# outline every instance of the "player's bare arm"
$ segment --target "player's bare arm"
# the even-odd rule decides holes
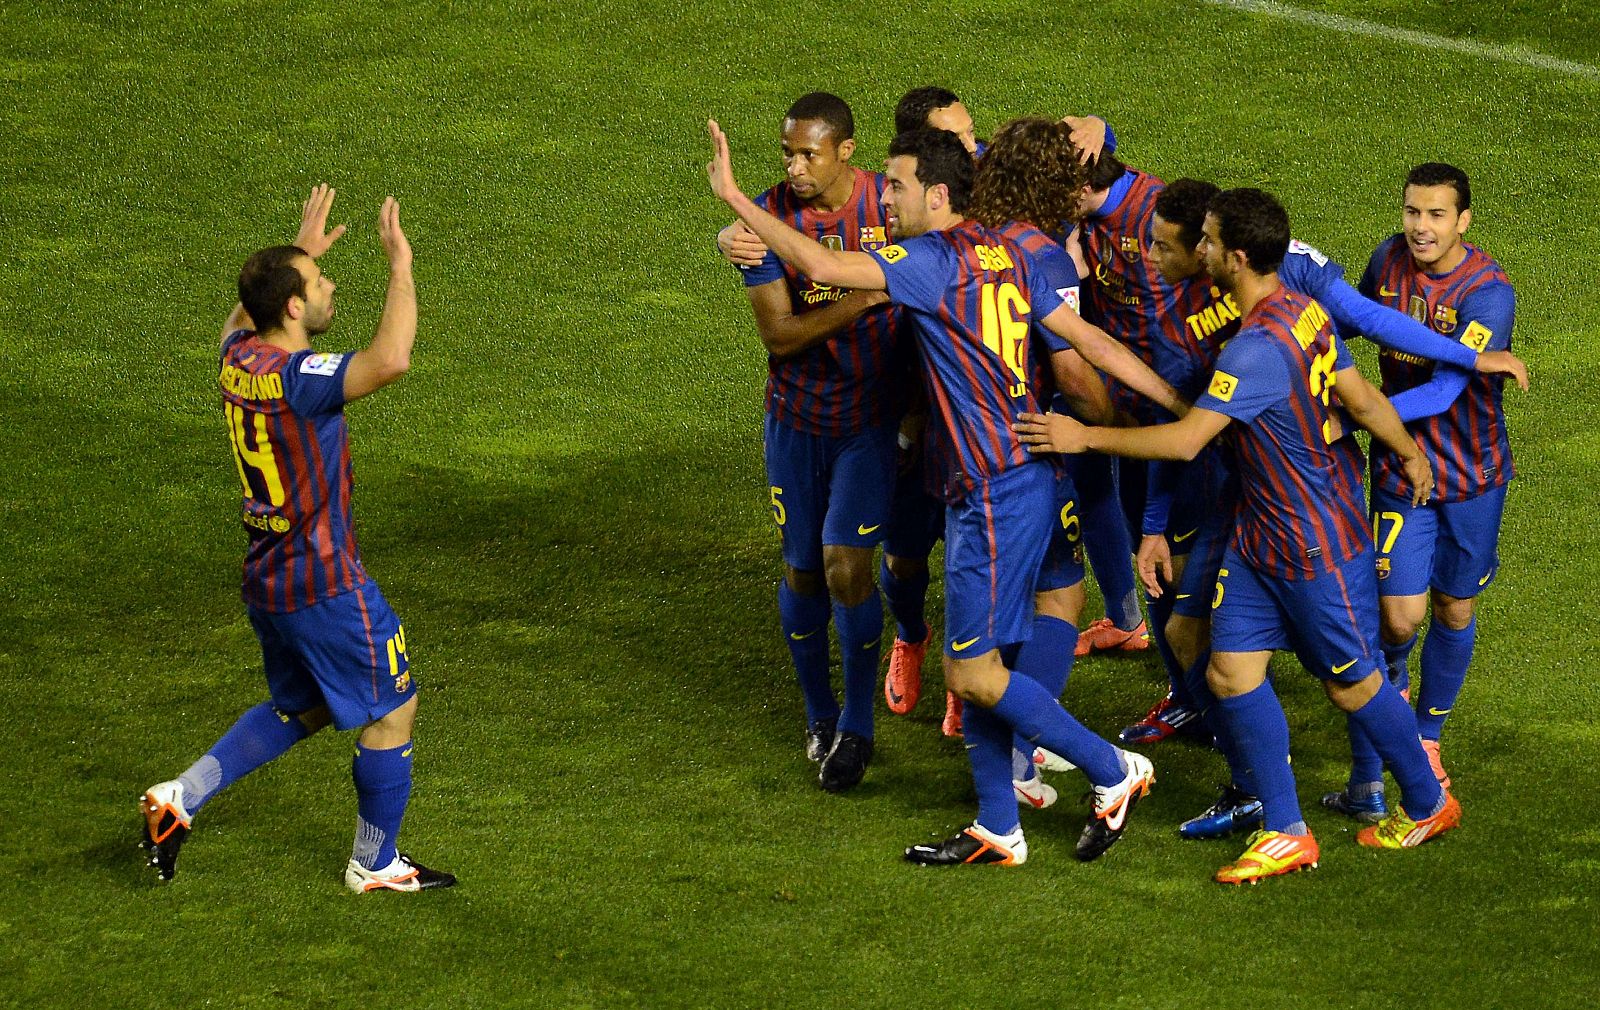
[[[1502,374],[1511,377],[1525,393],[1530,387],[1530,380],[1528,368],[1525,362],[1507,350],[1481,351],[1475,364],[1475,371],[1487,374]]]
[[[1399,457],[1406,477],[1413,485],[1413,505],[1423,505],[1431,496],[1435,481],[1431,466],[1389,401],[1352,366],[1334,373],[1333,390],[1352,418]]]
[[[315,261],[323,254],[346,232],[346,225],[340,224],[329,231],[327,221],[337,191],[328,184],[322,183],[315,186],[302,206],[302,215],[299,230],[292,244],[303,250]],[[236,330],[254,328],[253,322],[241,303],[236,303],[224,324],[221,335],[223,339]]]
[[[816,283],[862,291],[882,291],[887,289],[887,281],[876,257],[867,253],[832,250],[791,228],[758,206],[740,190],[733,176],[727,138],[714,119],[707,124],[713,143],[713,159],[706,167],[713,193],[728,205],[775,254]]]
[[[1032,453],[1050,452],[1077,453],[1092,451],[1143,459],[1191,460],[1228,425],[1231,419],[1223,414],[1202,408],[1194,408],[1176,422],[1160,425],[1129,428],[1091,427],[1059,414],[1020,413],[1011,427]]]
[[[347,402],[365,396],[400,378],[408,370],[417,327],[417,303],[412,271],[412,250],[400,224],[398,202],[392,196],[385,199],[379,214],[379,236],[390,265],[390,278],[383,311],[373,338],[367,347],[355,353],[345,373],[344,391]]]
[[[724,258],[732,265],[746,267],[760,266],[769,249],[742,221],[735,221],[724,228],[717,236],[717,245]]]
[[[1051,354],[1051,364],[1057,388],[1078,416],[1096,424],[1109,425],[1112,421],[1114,414],[1109,394],[1098,372],[1076,351],[1066,350]]]
[[[887,293],[875,291],[854,291],[820,309],[795,314],[786,281],[779,279],[769,283],[745,288],[752,307],[761,341],[769,353],[780,358],[793,356],[823,342],[846,328],[873,306],[888,303]]]
[[[1045,326],[1068,342],[1092,365],[1149,399],[1181,417],[1190,409],[1190,404],[1168,383],[1158,375],[1136,355],[1101,329],[1085,321],[1068,305],[1064,303],[1041,320]]]

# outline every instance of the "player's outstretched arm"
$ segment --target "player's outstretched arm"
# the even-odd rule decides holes
[[[706,167],[713,193],[729,205],[734,212],[776,255],[819,284],[861,290],[883,291],[887,289],[887,281],[876,257],[866,253],[832,250],[793,229],[759,207],[740,190],[733,176],[727,138],[715,120],[708,120],[708,127],[713,145],[713,157]]]
[[[1413,485],[1413,504],[1420,506],[1430,498],[1434,487],[1434,479],[1431,466],[1413,438],[1404,426],[1390,401],[1368,382],[1354,366],[1334,372],[1333,391],[1354,420],[1372,433],[1373,437],[1395,452],[1400,459],[1407,478]]]
[[[1045,326],[1068,342],[1092,365],[1178,416],[1183,416],[1190,408],[1190,404],[1179,395],[1177,391],[1134,354],[1104,331],[1082,319],[1071,307],[1063,303],[1041,321]]]
[[[1113,417],[1113,409],[1108,392],[1098,372],[1084,360],[1077,351],[1063,350],[1051,354],[1051,364],[1057,388],[1079,417],[1092,423],[1103,425],[1110,424]]]
[[[367,347],[355,353],[345,373],[344,391],[347,402],[367,395],[400,378],[408,370],[417,327],[417,303],[412,271],[412,250],[400,224],[398,203],[392,196],[386,198],[380,211],[379,236],[390,264],[390,278],[383,312],[373,338]]]
[[[1071,418],[1056,414],[1020,413],[1011,428],[1032,453],[1050,452],[1077,453],[1092,451],[1144,459],[1191,460],[1231,422],[1227,415],[1202,408],[1194,408],[1178,421],[1167,424],[1132,428],[1088,427]]]

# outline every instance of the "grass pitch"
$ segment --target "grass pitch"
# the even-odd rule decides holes
[[[11,727],[0,838],[0,992],[15,1006],[819,1007],[1384,1005],[1589,1007],[1596,987],[1595,664],[1595,333],[1596,79],[1492,56],[1502,46],[1600,67],[1600,14],[1585,4],[1304,2],[1302,10],[1370,19],[1363,36],[1214,4],[1110,2],[1069,12],[961,0],[936,17],[855,2],[804,11],[743,3],[371,5],[76,3],[9,9],[0,24],[0,473],[0,687]],[[864,166],[881,158],[898,94],[934,81],[960,92],[984,131],[1011,115],[1093,110],[1112,120],[1134,165],[1276,191],[1297,231],[1358,273],[1373,245],[1398,227],[1398,179],[1415,161],[1451,159],[1474,176],[1475,239],[1503,262],[1520,295],[1515,347],[1535,365],[1535,393],[1508,396],[1517,461],[1497,583],[1482,601],[1479,649],[1446,745],[1467,818],[1461,830],[1414,853],[1367,853],[1314,800],[1344,774],[1344,728],[1307,675],[1280,669],[1303,800],[1325,853],[1321,870],[1238,892],[1208,881],[1237,844],[1181,844],[1172,828],[1210,800],[1221,762],[1182,744],[1151,749],[1161,779],[1121,847],[1089,867],[1070,859],[1082,802],[1027,817],[1032,860],[1017,872],[936,873],[902,866],[900,847],[962,824],[972,803],[962,751],[937,735],[937,677],[912,719],[880,715],[878,759],[862,789],[825,797],[799,753],[799,708],[770,600],[779,565],[759,460],[762,359],[742,293],[710,242],[725,216],[704,185],[704,118],[722,120],[747,191],[776,179],[776,120],[799,92],[825,87],[853,102]],[[353,824],[348,739],[325,734],[238,784],[204,810],[171,886],[156,886],[139,864],[134,799],[144,785],[176,774],[263,692],[253,637],[237,599],[237,489],[215,403],[215,340],[239,262],[254,247],[292,237],[303,193],[323,179],[340,189],[334,218],[353,227],[323,264],[342,287],[331,347],[363,344],[381,305],[383,267],[373,221],[383,195],[398,194],[416,250],[422,322],[412,375],[351,411],[362,553],[406,623],[422,691],[417,779],[404,845],[462,877],[459,889],[409,900],[355,900],[338,883]],[[1152,700],[1161,677],[1151,660],[1094,660],[1075,670],[1068,701],[1091,726],[1108,733]],[[1481,58],[1383,34],[1392,28],[1469,40]]]

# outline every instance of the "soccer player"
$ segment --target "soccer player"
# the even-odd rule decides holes
[[[733,178],[725,137],[713,120],[714,159],[707,167],[713,190],[776,253],[812,277],[857,290],[888,290],[893,301],[910,307],[917,326],[929,399],[951,479],[946,526],[946,680],[968,704],[965,732],[979,798],[1006,796],[1015,815],[1010,773],[1013,733],[1047,748],[1083,768],[1093,785],[1094,809],[1075,850],[1078,859],[1095,859],[1123,835],[1129,810],[1154,779],[1149,761],[1116,749],[1074,720],[1037,680],[1012,673],[1033,625],[1032,598],[1050,535],[1055,481],[1051,468],[1036,466],[1007,428],[1008,413],[1037,401],[1028,381],[1028,330],[1034,317],[1069,340],[1087,359],[1175,409],[1184,409],[1176,394],[1115,341],[1084,323],[1052,289],[1036,283],[1034,262],[1014,237],[964,217],[973,173],[972,159],[951,133],[929,129],[898,136],[890,146],[885,197],[893,236],[904,241],[869,254],[829,250],[788,227],[744,197]],[[940,844],[911,846],[906,859],[923,864],[1022,863],[1027,855],[1020,827],[1003,835],[980,821]],[[1029,159],[1029,146],[1020,142],[1014,155],[1001,142],[1003,128],[983,161],[981,175],[1000,182],[1000,165],[1049,166],[1048,149]],[[1064,131],[1056,131],[1054,150],[1077,164]],[[1056,219],[1070,215],[1072,192],[1068,189]],[[1048,187],[1051,176],[1036,173],[1031,182]]]
[[[882,292],[853,291],[816,281],[768,253],[760,265],[742,271],[745,288],[769,362],[763,447],[772,509],[782,536],[785,575],[778,588],[778,613],[806,708],[806,757],[820,763],[819,784],[830,792],[844,792],[862,780],[873,753],[873,698],[876,690],[883,611],[874,578],[874,553],[887,524],[895,467],[897,429],[911,375],[909,360],[897,354],[899,317]],[[842,250],[871,250],[888,244],[887,216],[880,200],[882,177],[849,164],[856,143],[850,106],[833,94],[817,92],[800,97],[787,111],[780,130],[787,178],[757,198],[759,204],[809,235]],[[838,636],[844,685],[842,708],[829,680],[829,618]]]
[[[1399,468],[1392,452],[1373,453],[1371,510],[1379,549],[1377,558],[1384,655],[1393,681],[1406,686],[1408,662],[1424,614],[1431,611],[1431,623],[1422,651],[1420,688],[1416,696],[1417,723],[1435,775],[1447,788],[1450,782],[1440,756],[1440,733],[1465,679],[1475,643],[1475,597],[1494,580],[1498,566],[1497,540],[1508,487],[1514,471],[1502,402],[1503,377],[1476,374],[1453,363],[1435,363],[1398,349],[1386,349],[1379,360],[1384,388],[1438,476],[1435,498],[1417,507],[1399,493]],[[1427,162],[1410,170],[1403,189],[1403,231],[1378,245],[1360,283],[1361,292],[1432,327],[1444,340],[1474,351],[1502,351],[1510,346],[1515,310],[1514,293],[1498,263],[1463,238],[1472,220],[1469,176],[1454,165]],[[1368,742],[1352,732],[1355,759],[1347,789],[1324,798],[1329,807],[1364,819],[1383,809],[1382,771]]]
[[[1320,303],[1281,285],[1277,272],[1290,245],[1288,216],[1275,199],[1257,189],[1221,192],[1209,205],[1202,231],[1205,270],[1234,300],[1241,314],[1241,331],[1222,349],[1206,392],[1184,418],[1171,424],[1131,429],[1086,428],[1061,415],[1021,417],[1015,428],[1036,451],[1092,449],[1148,459],[1190,459],[1228,428],[1240,470],[1241,496],[1237,529],[1224,555],[1212,601],[1212,651],[1206,676],[1225,729],[1261,797],[1265,828],[1253,834],[1242,857],[1217,872],[1217,881],[1238,884],[1317,865],[1320,851],[1300,812],[1289,762],[1287,722],[1265,673],[1273,650],[1291,647],[1322,681],[1330,698],[1372,740],[1402,787],[1401,808],[1357,835],[1362,845],[1388,848],[1413,847],[1459,824],[1460,807],[1431,774],[1411,709],[1383,673],[1377,640],[1377,582],[1370,535],[1363,517],[1359,470],[1342,458],[1343,423],[1330,398],[1336,390],[1344,410],[1395,453],[1413,503],[1425,502],[1434,485],[1430,466],[1387,401],[1360,376]]]
[[[1169,496],[1175,520],[1168,529],[1194,530],[1188,554],[1178,553],[1180,534],[1145,536],[1140,544],[1138,569],[1150,595],[1174,594],[1166,635],[1185,677],[1187,687],[1235,774],[1213,807],[1179,827],[1183,838],[1217,838],[1260,819],[1260,803],[1251,793],[1219,723],[1205,679],[1209,642],[1209,601],[1234,520],[1236,489],[1229,465],[1214,447],[1208,447],[1196,461],[1182,466],[1164,462],[1151,467],[1150,501]],[[1164,326],[1154,352],[1171,359],[1160,368],[1188,397],[1203,394],[1221,346],[1239,330],[1238,306],[1205,274],[1200,245],[1205,212],[1219,188],[1201,180],[1177,179],[1156,196],[1149,257],[1175,291],[1172,325]],[[1374,341],[1405,355],[1452,362],[1454,367],[1509,374],[1526,383],[1526,365],[1505,351],[1481,353],[1432,331],[1402,313],[1376,306],[1344,281],[1341,267],[1306,243],[1292,240],[1277,273],[1286,289],[1315,297],[1342,332],[1370,333]],[[1351,441],[1341,446],[1349,457],[1360,460],[1360,448]],[[1399,404],[1401,420],[1408,420],[1408,407]]]
[[[333,323],[335,286],[316,262],[346,229],[325,230],[335,190],[319,184],[304,205],[300,231],[293,245],[264,248],[248,258],[238,279],[239,300],[222,330],[220,382],[224,412],[243,493],[242,519],[250,542],[244,566],[242,595],[261,646],[270,698],[244,713],[227,733],[176,779],[152,785],[140,799],[149,863],[167,881],[196,814],[221,790],[330,723],[340,730],[359,729],[352,771],[359,806],[355,842],[343,879],[357,893],[432,889],[454,885],[453,875],[424,867],[395,847],[411,789],[417,686],[411,672],[404,629],[360,559],[353,533],[351,507],[352,480],[344,406],[397,380],[408,370],[418,320],[410,250],[393,197],[383,202],[378,232],[390,265],[388,293],[376,333],[368,347],[353,353],[317,353],[310,343]]]

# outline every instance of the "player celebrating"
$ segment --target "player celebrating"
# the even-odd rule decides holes
[[[263,248],[246,261],[238,282],[240,300],[223,329],[219,380],[235,464],[243,486],[243,519],[250,542],[243,573],[243,598],[261,646],[271,699],[251,709],[179,778],[151,786],[140,799],[149,863],[168,881],[194,817],[218,792],[326,725],[360,730],[352,770],[358,801],[357,837],[343,879],[354,892],[411,891],[452,886],[454,876],[422,866],[395,848],[411,788],[416,692],[403,627],[360,561],[352,529],[350,464],[344,406],[400,378],[408,370],[417,318],[411,251],[392,196],[382,206],[378,231],[391,268],[383,314],[369,347],[352,354],[315,353],[309,342],[332,324],[334,284],[315,262],[346,229],[325,230],[335,190],[320,184],[306,201],[295,245]]]
[[[1228,735],[1251,773],[1263,805],[1265,829],[1254,834],[1241,858],[1218,871],[1218,882],[1242,883],[1317,865],[1319,848],[1301,816],[1289,765],[1287,722],[1265,673],[1273,650],[1292,647],[1323,681],[1329,696],[1376,745],[1404,791],[1401,808],[1357,836],[1362,845],[1392,848],[1415,846],[1459,824],[1460,806],[1435,780],[1415,732],[1416,717],[1380,669],[1375,622],[1377,593],[1370,538],[1362,515],[1359,470],[1346,464],[1332,447],[1345,433],[1329,397],[1336,388],[1349,414],[1397,454],[1415,503],[1425,502],[1433,485],[1431,470],[1389,404],[1359,375],[1321,304],[1283,287],[1276,272],[1290,246],[1288,216],[1277,202],[1257,189],[1225,191],[1211,202],[1203,227],[1204,264],[1211,277],[1233,296],[1242,316],[1240,333],[1223,348],[1207,391],[1187,416],[1173,424],[1137,429],[1086,428],[1060,415],[1020,417],[1016,430],[1038,450],[1105,451],[1142,458],[1190,459],[1231,424],[1243,491],[1237,530],[1224,556],[1212,603],[1213,651],[1206,676]]]
[[[1400,350],[1386,349],[1380,359],[1383,386],[1438,475],[1435,499],[1416,507],[1398,493],[1398,464],[1392,452],[1375,452],[1372,461],[1372,512],[1379,549],[1378,570],[1384,652],[1392,680],[1406,684],[1408,662],[1424,613],[1431,609],[1432,619],[1422,652],[1420,688],[1416,700],[1418,726],[1436,777],[1449,786],[1440,755],[1440,733],[1464,680],[1475,642],[1475,597],[1494,580],[1498,564],[1497,542],[1508,486],[1514,472],[1502,402],[1503,377],[1474,374],[1453,364],[1436,364]],[[1471,222],[1469,177],[1457,167],[1428,162],[1411,170],[1404,184],[1403,231],[1378,246],[1359,285],[1365,295],[1410,315],[1472,351],[1500,351],[1510,346],[1515,307],[1511,284],[1495,261],[1462,238]],[[1347,790],[1324,797],[1327,806],[1365,819],[1383,809],[1382,772],[1369,743],[1352,733],[1355,760]]]
[[[1028,381],[1028,325],[1035,316],[1073,343],[1087,359],[1177,410],[1183,407],[1176,394],[1115,341],[1084,323],[1049,287],[1034,283],[1034,264],[1015,239],[964,217],[973,162],[953,134],[926,129],[897,137],[890,147],[885,198],[894,236],[914,240],[870,255],[829,250],[786,226],[742,195],[733,179],[725,137],[713,120],[714,159],[707,167],[713,189],[777,254],[814,278],[858,290],[888,290],[895,302],[910,305],[918,328],[925,380],[952,482],[946,526],[946,681],[968,702],[997,717],[973,724],[970,707],[966,731],[979,797],[1010,793],[1010,745],[1014,731],[1083,767],[1094,787],[1095,809],[1075,849],[1079,859],[1095,859],[1123,835],[1128,812],[1154,779],[1148,760],[1113,748],[1073,719],[1040,683],[1010,670],[1001,653],[1014,656],[1032,621],[1031,597],[1050,533],[1054,480],[1050,467],[1035,466],[1007,428],[1007,413],[1037,401]],[[1020,828],[1002,836],[979,822],[941,844],[912,846],[906,858],[926,864],[1021,863],[1027,856]],[[1001,147],[998,134],[982,171],[992,173]],[[1057,146],[1072,161],[1076,155],[1061,130]],[[1071,204],[1064,201],[1058,216],[1070,216]],[[1047,157],[1019,164],[1049,166]],[[1052,180],[1043,174],[1032,181],[1044,187]]]
[[[745,287],[769,361],[763,448],[772,509],[782,535],[785,575],[778,589],[779,615],[806,707],[806,756],[821,763],[818,783],[831,793],[847,790],[862,780],[873,751],[873,708],[884,610],[873,579],[873,554],[888,518],[903,388],[909,383],[909,362],[896,356],[898,317],[881,292],[851,291],[817,282],[768,253],[759,265],[743,271]],[[818,91],[801,97],[787,112],[781,130],[787,179],[757,198],[760,205],[806,233],[839,249],[870,250],[888,244],[886,213],[880,203],[881,177],[848,164],[855,145],[851,110],[841,98]],[[828,678],[830,615],[839,637],[845,701],[841,709]]]

